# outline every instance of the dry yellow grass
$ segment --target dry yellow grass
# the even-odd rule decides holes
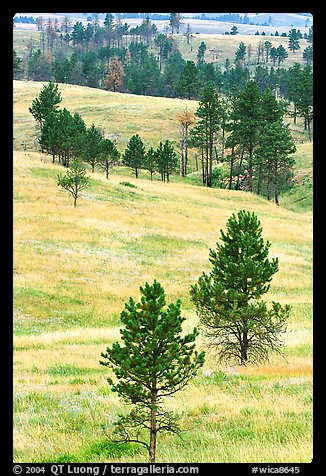
[[[109,137],[113,134],[118,133],[117,147],[123,152],[131,136],[138,133],[142,138],[146,146],[157,146],[160,140],[164,141],[167,137],[171,140],[179,140],[179,131],[177,117],[185,108],[195,111],[198,105],[198,101],[170,98],[154,97],[117,93],[91,88],[65,84],[60,86],[62,100],[60,107],[65,107],[72,113],[79,112],[88,127],[94,122],[96,126],[104,130],[105,135]],[[45,83],[32,81],[20,81],[14,80],[14,96],[13,113],[15,126],[14,135],[14,149],[22,148],[25,140],[29,149],[37,149],[34,118],[28,111],[32,101],[39,93]]]
[[[290,52],[288,49],[288,37],[274,36],[267,35],[263,36],[254,34],[257,29],[255,26],[251,26],[246,34],[243,33],[235,35],[225,35],[220,33],[216,34],[209,33],[205,34],[203,33],[195,35],[190,46],[188,45],[185,36],[175,36],[178,46],[183,57],[188,60],[197,61],[196,57],[199,45],[203,42],[207,45],[205,56],[205,61],[217,64],[223,67],[227,58],[233,63],[235,58],[235,52],[242,41],[246,47],[246,58],[248,61],[248,50],[251,48],[252,55],[251,60],[252,62],[257,54],[257,49],[260,42],[270,41],[276,49],[280,44],[285,48],[288,53],[288,58],[282,63],[282,67],[287,68],[291,67],[294,63],[298,62],[303,64],[302,54],[301,53],[309,44],[305,39],[300,40],[300,52]],[[270,60],[269,67],[272,64]],[[275,33],[275,29],[271,31]],[[226,28],[224,31],[228,31]]]
[[[139,285],[157,278],[165,289],[168,303],[181,297],[187,332],[199,323],[187,291],[203,270],[209,271],[208,249],[214,246],[230,214],[244,208],[255,212],[261,221],[264,238],[272,241],[271,254],[279,257],[280,270],[274,277],[267,299],[292,304],[291,322],[285,337],[285,360],[275,355],[267,365],[217,369],[214,353],[209,353],[203,370],[211,375],[200,374],[186,389],[167,402],[168,407],[181,413],[181,426],[188,429],[183,442],[174,436],[163,436],[159,443],[159,462],[197,462],[252,461],[277,462],[310,461],[312,452],[312,211],[299,214],[275,205],[248,193],[204,188],[173,181],[168,184],[141,178],[132,178],[121,168],[106,180],[99,172],[91,175],[91,186],[79,200],[77,208],[73,207],[71,198],[56,186],[56,174],[64,169],[58,163],[52,164],[50,158],[35,151],[14,151],[14,319],[15,461],[22,461],[103,461],[147,461],[144,453],[126,448],[119,452],[103,443],[112,429],[112,424],[122,404],[106,382],[107,372],[99,363],[101,352],[119,337],[119,315],[130,295],[139,299]],[[24,132],[23,119],[26,115],[26,127],[34,127],[26,113],[27,99],[37,95],[36,85],[17,84],[16,112],[22,111],[17,128]],[[78,100],[81,88],[64,87],[64,96],[69,108]],[[92,103],[89,118],[103,92],[85,90],[85,94]],[[120,185],[126,180],[134,184],[136,189]],[[198,344],[201,349],[205,343],[201,335]]]

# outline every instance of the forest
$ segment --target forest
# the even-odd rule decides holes
[[[251,45],[247,46],[240,40],[233,57],[227,58],[223,64],[208,60],[208,46],[203,40],[196,50],[196,61],[186,61],[180,52],[176,35],[180,30],[180,18],[175,13],[176,18],[170,18],[170,31],[159,32],[154,22],[147,16],[139,26],[131,27],[120,17],[116,22],[113,14],[107,14],[102,27],[95,15],[86,27],[80,20],[72,25],[69,17],[65,17],[60,25],[57,19],[45,22],[41,17],[37,19],[38,43],[33,37],[28,40],[25,55],[19,55],[14,49],[13,73],[15,79],[20,79],[74,84],[135,94],[198,99],[204,87],[212,82],[220,93],[228,94],[235,88],[242,89],[251,78],[256,81],[261,91],[268,88],[274,91],[282,98],[293,101],[294,78],[290,68],[281,67],[291,50],[301,55],[305,66],[299,65],[306,75],[310,75],[313,59],[313,28],[309,28],[309,34],[302,35],[301,31],[292,28],[288,35],[288,48],[275,44],[262,36],[256,48]],[[183,35],[191,50],[195,36],[189,24],[184,27]],[[300,41],[304,36],[309,45],[300,53]],[[237,26],[229,34],[236,35]]]

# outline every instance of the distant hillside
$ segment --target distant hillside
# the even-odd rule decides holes
[[[288,32],[291,27],[300,28],[302,33],[306,32],[313,22],[313,18],[311,14],[297,13],[246,13],[250,24],[236,23],[240,33],[247,34],[252,34],[256,31],[265,31],[266,34],[274,33],[276,28],[280,33]],[[223,33],[231,28],[235,23],[232,21],[218,21],[210,19],[225,15],[236,15],[225,13],[181,13],[183,20],[183,25],[181,32],[184,30],[186,23],[190,24],[194,32],[203,33]],[[86,25],[92,17],[92,13],[16,13],[14,18],[23,16],[36,18],[41,16],[45,21],[49,18],[56,19],[60,22],[67,15],[73,24],[80,21]],[[129,18],[128,13],[122,13],[123,18],[122,21],[128,23],[132,28],[142,23],[144,13],[138,13],[139,17],[135,17],[136,13],[131,13]],[[153,20],[156,26],[159,31],[163,31],[168,23],[168,19]],[[25,23],[17,23],[15,28],[22,29],[36,29],[36,25]],[[105,13],[99,13],[98,16],[101,27],[105,17]],[[154,14],[150,13],[149,15],[163,15],[162,13]],[[238,13],[242,18],[245,13]],[[255,30],[252,29],[255,25]]]
[[[177,117],[186,107],[194,112],[198,106],[198,101],[173,98],[167,98],[125,94],[80,86],[64,84],[60,84],[59,88],[62,94],[62,106],[71,111],[80,113],[88,126],[93,123],[102,130],[108,138],[116,137],[119,151],[123,152],[131,135],[138,133],[144,141],[146,148],[151,146],[156,147],[161,140],[169,139],[177,146],[180,138],[180,134]],[[297,125],[293,126],[293,119],[288,119],[296,142],[297,150],[294,156],[296,162],[294,174],[294,187],[282,194],[281,201],[282,207],[297,211],[310,211],[312,206],[312,190],[313,172],[312,153],[313,143],[307,141],[307,136],[303,132],[301,119],[297,119]],[[14,81],[14,102],[13,106],[14,122],[14,150],[38,151],[37,133],[34,118],[29,112],[28,108],[45,83],[25,81]],[[195,171],[195,159],[196,151],[189,149],[189,175],[186,180],[193,184],[200,184],[199,173]],[[178,181],[178,176],[174,175],[173,180]]]
[[[313,16],[309,13],[246,13],[239,13],[240,17],[241,16],[247,15],[250,22],[261,25],[264,23],[267,23],[271,26],[284,26],[303,27],[307,25],[312,24],[313,20]],[[225,13],[207,13],[204,15],[208,18],[211,18],[225,16],[231,14]],[[203,15],[202,13],[183,13],[184,17],[195,17]]]

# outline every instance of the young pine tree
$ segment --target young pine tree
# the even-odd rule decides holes
[[[102,146],[102,142],[104,138],[104,134],[93,124],[86,130],[82,137],[81,146],[81,156],[82,160],[91,165],[92,173],[94,173],[96,163],[99,159],[100,154]]]
[[[282,306],[278,303],[273,302],[270,310],[260,298],[268,291],[272,277],[278,270],[278,258],[268,259],[268,254],[270,245],[268,241],[264,244],[260,222],[255,214],[242,210],[230,217],[227,223],[227,233],[221,232],[222,244],[217,243],[217,250],[210,250],[210,260],[212,267],[210,274],[204,273],[198,278],[198,283],[191,287],[190,294],[200,318],[200,322],[210,345],[218,350],[218,361],[245,365],[250,362],[256,364],[267,361],[271,350],[280,352],[283,344],[279,337],[285,328],[290,309],[288,305]]]
[[[112,368],[118,380],[115,384],[112,379],[108,377],[108,381],[112,388],[126,403],[134,406],[128,415],[122,415],[115,424],[116,441],[122,443],[133,442],[141,444],[147,448],[149,456],[149,462],[155,462],[157,434],[162,430],[178,433],[178,428],[175,416],[170,412],[165,411],[162,405],[164,399],[183,389],[204,364],[204,352],[198,353],[195,349],[195,341],[198,335],[196,327],[191,334],[182,335],[182,324],[186,318],[181,316],[180,299],[166,307],[165,293],[163,288],[155,279],[153,285],[146,283],[144,287],[139,287],[142,294],[141,301],[137,303],[131,297],[121,314],[121,320],[125,327],[121,331],[121,342],[117,341],[101,355],[106,361],[99,361],[102,365]]]
[[[159,145],[157,148],[155,153],[156,157],[158,170],[161,174],[162,181],[166,181],[169,182],[171,174],[175,171],[177,164],[177,156],[174,150],[172,143],[167,139],[164,144],[160,141]]]
[[[77,200],[81,193],[89,184],[89,179],[86,175],[85,167],[78,159],[74,159],[71,163],[70,167],[67,171],[65,175],[61,174],[58,174],[57,179],[57,185],[68,191],[73,196],[74,200],[74,208],[77,204]]]
[[[151,180],[153,180],[153,175],[157,170],[157,160],[155,150],[151,146],[147,151],[145,155],[143,163],[143,167],[144,169],[149,171],[150,172]]]
[[[120,157],[120,153],[117,149],[115,143],[109,139],[104,139],[100,141],[99,149],[99,153],[97,159],[97,163],[100,169],[104,170],[108,180],[109,172],[110,168],[118,161]]]
[[[131,137],[127,145],[125,152],[123,156],[123,161],[124,165],[129,166],[134,171],[136,178],[138,178],[139,170],[142,168],[145,156],[145,147],[140,136],[137,134]]]

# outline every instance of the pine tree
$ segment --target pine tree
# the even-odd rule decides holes
[[[169,140],[166,140],[164,144],[160,142],[156,150],[156,157],[158,170],[161,174],[162,181],[166,181],[169,182],[170,176],[175,170],[177,166],[177,157],[172,144]]]
[[[55,161],[55,156],[59,150],[59,117],[61,116],[54,111],[51,111],[46,117],[44,121],[42,130],[39,142],[42,150],[46,150],[47,152],[52,154],[53,164]]]
[[[304,129],[308,131],[308,136],[310,141],[312,140],[311,131],[311,125],[313,117],[313,71],[311,66],[307,65],[302,69],[301,76],[300,80],[298,87],[298,93],[297,106],[298,112],[304,119]]]
[[[198,335],[198,331],[195,327],[191,333],[182,336],[182,323],[186,320],[181,315],[181,304],[180,300],[167,306],[163,287],[155,279],[152,286],[146,282],[144,287],[139,287],[142,295],[140,302],[136,303],[131,297],[121,314],[121,321],[125,327],[121,330],[121,342],[117,341],[101,355],[105,360],[99,362],[103,365],[112,368],[118,380],[115,384],[112,379],[108,377],[108,381],[112,388],[126,403],[134,406],[128,415],[123,414],[115,424],[114,434],[119,442],[133,442],[141,444],[147,448],[150,463],[155,462],[157,434],[161,431],[167,431],[178,433],[177,419],[171,412],[167,412],[163,407],[164,399],[185,388],[189,381],[193,378],[204,363],[204,352],[198,353],[195,349],[195,341]]]
[[[237,95],[234,106],[232,130],[238,142],[248,153],[247,159],[248,171],[248,190],[252,192],[253,162],[253,156],[255,147],[259,140],[260,135],[261,117],[262,113],[259,89],[255,81],[249,81],[243,90]]]
[[[238,47],[235,52],[235,63],[240,65],[240,66],[244,65],[244,63],[246,52],[246,45],[242,42],[240,42]]]
[[[13,49],[13,79],[19,79],[21,78],[22,70],[22,60],[21,58],[17,56],[17,53],[15,49]]]
[[[260,174],[266,179],[267,197],[270,201],[274,195],[276,205],[279,205],[279,195],[283,184],[289,181],[293,174],[292,170],[295,160],[290,157],[296,150],[288,125],[284,125],[282,120],[266,123],[262,130],[261,138],[256,151],[257,161],[259,166]]]
[[[278,62],[278,67],[288,56],[288,54],[286,50],[281,43],[276,49],[277,56]]]
[[[302,57],[306,61],[304,62],[308,65],[312,65],[313,61],[313,46],[308,46],[304,49]]]
[[[181,97],[185,97],[190,100],[197,94],[198,84],[198,71],[194,62],[192,61],[187,61],[180,75],[179,81],[177,86],[177,90]]]
[[[74,199],[74,208],[77,204],[77,200],[81,193],[89,184],[89,179],[86,175],[85,167],[84,166],[79,159],[73,159],[70,166],[65,175],[61,174],[57,174],[57,185],[68,191],[72,195]]]
[[[79,134],[81,126],[83,122],[80,115],[78,119],[77,116],[72,116],[70,112],[65,108],[57,111],[58,121],[57,127],[58,141],[58,145],[59,161],[63,161],[62,162],[64,166],[69,167],[70,158],[75,156],[79,153],[80,149]],[[85,123],[83,128],[86,128]],[[78,138],[76,137],[78,132]]]
[[[144,169],[149,171],[151,176],[151,180],[153,180],[153,174],[156,172],[157,168],[157,159],[156,154],[153,148],[154,147],[150,147],[146,153],[144,159],[143,163],[143,167]]]
[[[127,166],[134,170],[135,175],[138,179],[139,169],[142,167],[145,155],[145,147],[139,135],[137,134],[131,137],[128,143],[125,151],[123,157],[123,163]]]
[[[98,161],[101,150],[101,143],[104,138],[103,134],[98,128],[97,129],[93,123],[86,131],[82,138],[81,152],[81,156],[84,161],[91,165],[92,169],[92,173],[94,173],[95,167],[96,162]]]
[[[197,129],[200,129],[204,135],[204,139],[205,161],[206,159],[205,167],[206,171],[205,172],[206,183],[210,188],[212,185],[212,178],[213,158],[214,148],[217,138],[217,132],[220,128],[221,116],[222,113],[221,108],[221,102],[217,90],[213,84],[208,84],[204,89],[201,95],[199,105],[195,113],[198,118],[198,122]]]
[[[264,179],[266,183],[267,198],[270,200],[273,192],[275,197],[275,201],[278,205],[278,197],[281,187],[281,182],[285,177],[289,178],[291,174],[291,169],[294,163],[293,159],[288,158],[289,154],[294,153],[295,149],[291,134],[287,127],[283,123],[283,119],[286,109],[286,102],[277,100],[271,90],[265,89],[261,94],[261,129],[260,138],[256,148],[254,163],[258,175],[257,186],[257,195],[261,193]]]
[[[113,141],[109,139],[102,139],[99,144],[99,151],[97,157],[97,164],[99,168],[105,171],[106,177],[108,180],[109,172],[110,168],[117,162],[120,157],[120,153],[117,149]]]
[[[204,60],[207,47],[205,43],[202,41],[198,48],[197,55],[197,65],[198,67],[202,67],[204,65],[205,59]]]
[[[190,294],[200,318],[201,325],[210,345],[218,350],[218,361],[243,365],[250,363],[256,364],[267,361],[270,351],[281,352],[282,342],[278,335],[285,331],[286,323],[290,309],[288,305],[282,306],[278,303],[272,302],[271,309],[268,309],[266,303],[260,300],[261,296],[268,292],[272,277],[278,270],[278,258],[268,259],[270,243],[263,240],[260,222],[255,214],[242,210],[230,217],[227,223],[227,233],[221,232],[221,239],[224,244],[216,243],[216,250],[210,249],[209,260],[212,265],[212,270],[208,274],[204,272],[199,278],[197,284],[191,286]]]
[[[170,13],[170,16],[169,21],[172,32],[172,36],[175,32],[178,34],[180,29],[181,23],[181,14],[179,13]]]
[[[296,53],[294,52],[300,49],[299,39],[300,37],[297,30],[293,28],[289,31],[288,37],[289,41],[288,47],[288,49],[294,53]]]
[[[43,124],[46,117],[51,111],[57,111],[58,106],[62,99],[61,94],[58,90],[58,85],[50,81],[48,85],[44,85],[37,98],[34,99],[30,108],[29,107],[29,111],[33,116],[39,124],[41,132],[42,130]]]

